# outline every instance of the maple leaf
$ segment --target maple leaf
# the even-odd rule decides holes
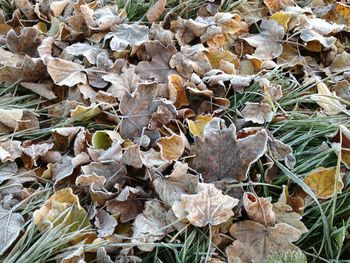
[[[205,182],[213,182],[218,181],[229,182],[242,181],[246,180],[249,169],[252,163],[254,162],[265,153],[268,137],[266,131],[264,130],[259,131],[255,134],[242,139],[237,140],[236,135],[236,129],[233,124],[228,128],[226,128],[222,119],[217,118],[213,118],[206,126],[203,133],[203,138],[197,137],[194,138],[194,145],[192,148],[192,152],[195,156],[192,162],[192,167],[202,174]]]
[[[283,27],[278,24],[275,20],[269,20],[263,19],[260,25],[261,32],[259,34],[246,37],[242,38],[246,41],[252,46],[257,47],[253,55],[264,60],[269,60],[278,57],[283,52],[282,42],[285,33]]]
[[[254,262],[261,263],[270,255],[277,252],[282,252],[286,250],[292,250],[297,251],[300,249],[291,243],[297,241],[301,236],[301,232],[295,228],[285,223],[279,223],[272,227],[266,227],[254,221],[244,220],[246,221],[241,221],[232,225],[229,232],[236,239],[231,246],[226,247],[226,252],[229,262],[237,262],[247,263]]]
[[[223,195],[221,191],[216,188],[213,184],[198,183],[198,193],[190,195],[191,194],[182,194],[180,197],[180,201],[174,203],[172,209],[178,218],[187,218],[190,223],[195,226],[199,227],[203,227],[207,225],[218,225],[225,222],[234,215],[232,209],[238,204],[239,200],[231,197],[227,195]]]
[[[158,41],[149,41],[145,43],[145,47],[148,54],[152,59],[150,62],[146,61],[142,61],[136,66],[135,72],[140,75],[142,79],[150,79],[160,83],[166,83],[168,80],[168,75],[177,72],[170,67],[169,62],[172,57],[176,52],[176,49],[174,45],[165,46]]]
[[[132,95],[128,93],[125,93],[120,103],[120,110],[123,115],[123,119],[120,126],[120,133],[123,138],[127,138],[134,139],[140,136],[143,130],[147,128],[152,115],[157,109],[159,105],[163,105],[168,109],[175,114],[176,110],[175,108],[169,101],[162,99],[156,100],[157,90],[157,83],[150,83],[148,84],[140,84],[137,88],[136,92]]]

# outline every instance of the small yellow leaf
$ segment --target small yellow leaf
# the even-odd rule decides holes
[[[235,65],[236,68],[240,67],[239,66],[239,61],[237,57],[234,54],[227,50],[216,48],[209,48],[207,52],[205,52],[206,55],[212,67],[217,69],[221,66],[220,65],[221,60],[223,60],[231,63]]]
[[[189,119],[186,119],[189,129],[190,133],[194,136],[198,136],[202,137],[205,126],[212,120],[212,116],[208,115],[199,115],[201,116],[196,116],[195,120],[193,121]]]
[[[335,186],[335,180],[339,181],[338,182],[337,191],[340,194],[342,190],[344,186],[344,185],[339,176],[336,172],[336,167],[325,168],[321,167],[316,169],[312,171],[305,177],[304,181],[311,189],[319,199],[327,199],[331,197],[335,192],[336,191]]]
[[[92,137],[92,144],[95,149],[104,149],[104,150],[108,149],[111,145],[113,141],[118,141],[122,144],[123,140],[119,133],[115,131],[111,130],[101,130],[95,132]]]
[[[169,162],[178,160],[180,158],[184,151],[185,145],[182,137],[178,135],[175,134],[169,137],[163,137],[158,140],[157,144],[159,147],[161,151],[161,155],[162,159]]]
[[[80,120],[87,120],[92,118],[100,113],[101,113],[101,109],[96,105],[92,104],[92,105],[87,107],[85,106],[78,105],[75,109],[71,111],[71,116],[72,118],[76,118]]]
[[[274,20],[279,24],[284,27],[285,31],[289,30],[288,29],[288,24],[290,20],[293,16],[293,13],[283,12],[278,12],[274,14],[269,17]]]
[[[39,230],[42,231],[46,229],[46,225],[43,224],[46,222],[51,222],[54,226],[59,224],[72,225],[70,229],[72,232],[80,227],[85,227],[91,225],[87,218],[87,214],[85,210],[81,207],[79,201],[78,196],[74,194],[71,188],[64,188],[54,193],[45,203],[42,207],[34,212],[33,216],[35,225],[38,225]]]

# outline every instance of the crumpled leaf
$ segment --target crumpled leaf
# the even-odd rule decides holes
[[[1,224],[0,231],[0,255],[3,255],[16,239],[24,226],[25,222],[22,216],[18,213],[14,213],[10,210],[8,210],[4,209],[1,204],[0,207],[0,226]]]
[[[107,202],[107,211],[111,213],[120,215],[120,221],[123,223],[130,221],[136,218],[137,215],[141,212],[143,208],[143,204],[139,199],[138,201],[138,196],[140,193],[140,189],[127,186],[123,190],[116,198]]]
[[[38,227],[40,231],[44,231],[46,229],[45,224],[47,222],[51,222],[55,225],[62,224],[68,225],[73,224],[70,229],[72,232],[80,227],[85,227],[90,226],[90,222],[88,221],[86,212],[80,205],[78,196],[74,194],[72,189],[68,187],[57,191],[50,197],[40,209],[34,211],[33,218],[35,223]]]
[[[272,121],[273,115],[272,106],[266,103],[254,103],[248,102],[244,104],[246,105],[245,106],[241,113],[242,113],[243,116],[245,121],[250,121],[254,123],[260,124],[264,124]]]
[[[4,163],[9,161],[13,162],[14,161],[18,158],[21,157],[21,153],[22,155],[20,148],[21,142],[16,140],[5,140],[7,141],[0,142],[0,161]]]
[[[190,223],[195,226],[199,227],[203,227],[207,225],[218,225],[225,222],[229,219],[234,215],[232,209],[238,204],[239,200],[227,195],[223,195],[221,191],[216,188],[214,184],[198,183],[198,193],[190,195],[191,194],[182,194],[180,197],[180,201],[174,203],[172,209],[178,218],[187,218]]]
[[[139,46],[144,43],[148,39],[149,29],[148,27],[136,24],[120,24],[114,26],[111,28],[112,32],[107,33],[105,37],[105,41],[111,38],[110,45],[111,49],[115,51],[121,52],[125,50],[129,45]]]
[[[167,211],[164,207],[160,202],[155,200],[145,201],[145,208],[142,213],[137,216],[133,224],[133,238],[131,242],[136,244],[140,244],[136,246],[143,251],[152,251],[154,247],[153,245],[141,244],[142,243],[151,243],[160,240],[165,236],[168,231],[167,227],[166,214]]]
[[[80,65],[76,63],[58,58],[54,58],[50,60],[49,60],[47,64],[47,70],[56,85],[63,86],[65,85],[71,87],[79,83],[85,83],[87,82],[87,78],[85,74],[84,72],[83,74],[84,66]]]
[[[86,43],[75,43],[65,48],[63,51],[70,55],[79,56],[83,56],[87,59],[89,63],[94,64],[96,64],[97,60],[97,56],[102,53],[106,53],[107,52],[103,49],[97,46],[90,45]]]
[[[161,200],[165,202],[170,206],[176,201],[179,200],[182,194],[195,194],[197,191],[199,181],[199,177],[188,173],[188,165],[178,162],[176,162],[173,170],[170,175],[164,177],[156,178],[153,182],[156,192],[159,196]]]
[[[253,193],[245,192],[243,196],[243,204],[244,208],[246,211],[250,220],[260,223],[266,226],[274,224],[276,220],[276,216],[273,210],[273,207],[271,203],[268,199],[260,197],[258,197],[254,194]]]
[[[246,180],[249,169],[252,163],[254,162],[265,153],[268,137],[266,131],[264,130],[259,131],[255,134],[242,139],[237,140],[236,135],[236,129],[233,124],[228,128],[226,128],[223,120],[218,118],[213,118],[206,126],[203,134],[203,138],[197,137],[194,138],[194,145],[191,152],[196,155],[193,160],[192,167],[202,174],[205,182],[213,182],[217,181],[230,182],[237,182]]]
[[[171,67],[176,69],[182,76],[189,78],[193,72],[197,73],[199,75],[204,75],[207,71],[211,70],[211,65],[207,57],[204,52],[206,49],[202,44],[198,44],[193,46],[186,45],[181,47],[181,52],[176,53],[171,59],[169,63]]]
[[[277,57],[281,54],[283,50],[282,45],[282,41],[284,37],[285,32],[283,27],[278,24],[275,20],[269,20],[263,19],[260,26],[260,30],[261,30],[259,34],[250,36],[243,38],[246,41],[252,46],[257,47],[253,55],[254,56],[260,58],[264,60],[268,60],[273,59]]]
[[[344,184],[342,181],[342,173],[337,174],[337,167],[332,167],[328,168],[320,167],[308,173],[304,179],[305,184],[306,183],[319,199],[327,199],[333,196],[336,192],[341,194]],[[335,182],[337,182],[337,186],[335,186]]]
[[[338,130],[334,133],[328,136],[329,140],[332,144],[333,149],[334,149],[336,154],[341,157],[341,160],[346,166],[348,169],[350,166],[350,132],[348,128],[343,125],[339,125],[339,126]]]
[[[245,220],[246,221],[241,221],[232,225],[230,229],[230,234],[236,239],[231,246],[226,247],[226,252],[229,262],[240,262],[244,263],[257,262],[261,263],[271,254],[288,250],[300,251],[298,250],[300,249],[291,243],[298,240],[301,236],[301,232],[295,228],[285,223],[279,223],[272,227],[266,227],[256,222]]]
[[[147,127],[152,115],[160,105],[167,107],[170,111],[175,113],[175,108],[170,102],[163,99],[155,99],[157,94],[157,83],[151,83],[147,84],[140,84],[137,88],[136,92],[132,95],[126,92],[120,103],[120,110],[124,117],[121,123],[120,128],[120,133],[123,138],[128,138],[133,139],[139,137],[142,133],[143,129]]]
[[[95,104],[91,104],[90,106],[84,106],[78,105],[75,109],[71,110],[71,117],[74,118],[78,120],[88,120],[94,117],[100,113],[102,112],[102,111],[99,106]]]
[[[97,211],[95,219],[95,225],[98,229],[98,236],[100,237],[104,237],[112,235],[118,223],[117,220],[110,215],[105,211],[101,209]]]

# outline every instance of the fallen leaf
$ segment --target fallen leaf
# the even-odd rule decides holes
[[[270,12],[276,12],[289,6],[294,6],[295,4],[293,0],[263,0],[264,3],[268,8]]]
[[[151,58],[151,62],[145,61],[139,62],[135,69],[135,72],[140,75],[142,79],[146,79],[153,80],[160,83],[167,83],[169,75],[176,72],[170,67],[169,63],[172,57],[176,52],[175,46],[171,45],[165,46],[158,41],[148,41],[144,43],[146,51]]]
[[[144,43],[148,39],[149,29],[148,27],[136,24],[120,24],[114,26],[111,28],[112,32],[107,33],[105,37],[105,41],[111,38],[110,45],[111,49],[115,51],[121,52],[125,50],[129,45],[139,46]]]
[[[18,213],[14,213],[10,210],[5,210],[0,204],[0,226],[1,224],[0,233],[0,255],[3,255],[6,251],[12,244],[17,238],[25,224],[25,222],[22,216]]]
[[[195,117],[194,121],[189,119],[186,119],[190,133],[194,136],[204,137],[203,136],[205,127],[213,118],[212,116],[208,115],[200,115]]]
[[[273,212],[275,213],[276,217],[276,223],[285,223],[296,228],[297,229],[303,234],[308,232],[308,230],[302,221],[301,222],[302,217],[301,215],[293,211],[292,207],[286,204],[279,202],[273,204]]]
[[[95,225],[98,229],[98,237],[104,237],[112,235],[118,223],[116,219],[113,218],[110,214],[105,211],[101,209],[97,211],[95,218]]]
[[[62,224],[68,225],[72,224],[69,231],[73,231],[82,227],[90,226],[90,222],[88,221],[86,212],[80,205],[78,197],[73,192],[71,188],[65,188],[55,192],[44,204],[40,209],[35,210],[33,216],[34,222],[38,227],[40,231],[44,231],[46,228],[45,224],[49,222],[55,225]]]
[[[240,262],[244,263],[257,262],[262,262],[271,254],[288,250],[299,251],[299,248],[291,243],[298,240],[301,236],[301,232],[295,228],[284,223],[280,223],[270,227],[266,227],[256,222],[245,220],[246,221],[241,221],[232,225],[229,232],[236,239],[231,246],[226,247],[226,253],[229,262],[236,263]]]
[[[75,109],[71,110],[71,117],[76,119],[77,120],[85,121],[90,119],[102,112],[102,111],[99,106],[95,104],[91,104],[90,106],[84,106],[78,105]]]
[[[274,113],[273,113],[271,105],[270,105],[266,103],[254,103],[249,102],[245,103],[245,106],[241,113],[242,113],[243,116],[245,121],[250,121],[254,123],[260,124],[264,124],[272,121]]]
[[[176,201],[180,200],[181,194],[195,194],[197,191],[199,180],[198,176],[193,175],[188,172],[188,165],[182,163],[176,162],[173,170],[170,175],[164,177],[156,178],[153,182],[154,187],[156,192],[159,196],[161,200],[168,204],[170,207]]]
[[[265,153],[268,137],[266,131],[262,130],[253,135],[237,140],[236,135],[236,129],[233,124],[228,128],[226,128],[223,120],[218,118],[214,118],[205,126],[203,134],[203,138],[199,137],[195,137],[192,152],[195,156],[192,163],[192,167],[202,174],[205,182],[213,182],[217,181],[230,182],[238,182],[246,180],[249,169],[252,163],[254,162]]]
[[[332,93],[324,82],[320,82],[316,85],[318,93],[311,96],[312,99],[315,100],[318,105],[322,107],[325,113],[329,115],[335,115],[341,112],[345,111],[345,107],[340,101],[335,92]]]
[[[87,82],[87,78],[85,74],[84,72],[83,74],[84,66],[78,64],[73,62],[57,58],[53,58],[47,62],[47,70],[51,77],[55,83],[56,84],[60,86],[64,86],[65,85],[71,87],[79,83],[85,83]]]
[[[21,143],[20,141],[14,140],[5,140],[7,141],[0,142],[0,161],[4,163],[9,161],[12,162],[14,161],[22,155],[20,147]]]
[[[190,195],[191,194],[182,194],[180,197],[180,201],[176,202],[172,207],[173,210],[176,216],[181,219],[185,216],[191,224],[198,227],[203,227],[207,225],[218,225],[225,222],[229,219],[234,215],[232,209],[238,204],[239,200],[227,195],[223,195],[221,191],[216,188],[213,184],[198,183],[198,193]]]
[[[346,166],[348,169],[350,166],[350,132],[348,128],[343,125],[339,125],[339,126],[338,130],[334,133],[328,136],[329,140],[332,144],[332,147],[337,155],[340,156],[341,160]]]
[[[120,215],[120,221],[123,223],[130,221],[136,218],[136,216],[142,212],[143,206],[142,202],[137,198],[141,194],[140,189],[126,186],[122,191],[116,198],[107,202],[107,211],[111,213]]]
[[[264,60],[268,60],[276,58],[281,55],[283,50],[282,45],[282,41],[284,37],[285,32],[283,27],[278,24],[275,20],[269,20],[263,19],[260,25],[260,33],[256,35],[249,36],[242,39],[248,42],[251,46],[256,47],[256,49],[253,56],[260,58]]]
[[[53,85],[51,82],[39,83],[20,82],[20,85],[25,88],[32,91],[37,94],[49,100],[52,100],[57,98],[57,97],[52,89],[53,89]]]
[[[184,151],[185,147],[184,141],[182,137],[178,135],[174,134],[169,137],[163,137],[158,140],[157,145],[159,146],[162,159],[169,162],[176,161],[181,157]]]
[[[157,0],[153,6],[149,8],[149,9],[146,14],[146,16],[147,20],[151,23],[154,22],[159,19],[160,16],[164,13],[166,4],[168,2],[165,0]]]
[[[146,243],[152,243],[156,241],[160,240],[165,236],[168,231],[165,227],[167,226],[166,217],[166,213],[167,211],[164,207],[160,202],[155,200],[145,201],[145,208],[142,213],[137,216],[133,224],[133,238],[131,242],[136,244],[139,249],[143,251],[152,251],[155,245],[149,245]]]
[[[332,167],[328,168],[321,167],[312,171],[305,176],[304,181],[306,183],[319,199],[327,199],[331,197],[336,193],[341,193],[345,183],[342,182],[342,174],[338,174],[336,167]],[[335,182],[338,182],[336,187]]]
[[[244,208],[247,213],[250,220],[260,223],[266,226],[270,225],[274,225],[274,224],[276,220],[276,216],[273,210],[273,207],[271,203],[268,199],[260,197],[258,197],[254,194],[253,193],[245,192],[243,196],[243,204]]]

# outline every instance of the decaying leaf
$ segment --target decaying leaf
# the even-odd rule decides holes
[[[234,182],[246,180],[249,169],[252,163],[262,156],[266,150],[267,141],[268,137],[266,131],[262,130],[253,135],[237,140],[236,135],[236,129],[233,123],[230,127],[226,128],[223,120],[214,117],[206,126],[203,133],[203,138],[197,137],[194,138],[195,142],[191,152],[195,155],[192,163],[192,167],[202,174],[205,182],[223,181],[224,182]]]
[[[232,225],[230,229],[230,234],[236,239],[231,246],[226,247],[226,253],[229,262],[236,263],[240,262],[244,263],[257,262],[264,262],[264,259],[273,253],[280,252],[287,250],[292,250],[297,251],[300,249],[291,243],[298,240],[301,236],[301,232],[295,228],[287,224],[283,223],[276,224],[275,226],[270,227],[266,227],[256,222],[245,220],[246,221],[241,221]]]
[[[199,227],[203,227],[207,225],[218,225],[225,222],[234,215],[232,209],[237,205],[239,200],[231,197],[227,195],[223,195],[221,191],[219,190],[212,184],[198,183],[198,193],[190,195],[191,194],[182,194],[180,197],[180,201],[174,203],[172,207],[175,214],[178,218],[187,218],[190,223],[195,226]]]
[[[282,45],[282,41],[284,37],[285,32],[283,27],[278,24],[275,20],[267,20],[263,19],[261,23],[260,28],[261,32],[259,34],[250,36],[243,38],[246,41],[252,46],[257,47],[253,55],[264,60],[272,59],[277,57],[281,54],[283,50]]]
[[[193,175],[188,172],[188,165],[182,163],[176,162],[173,170],[171,174],[167,176],[155,179],[153,182],[155,189],[161,200],[165,202],[169,205],[173,205],[174,202],[180,200],[181,194],[195,194],[197,191],[199,180],[198,176]]]
[[[0,231],[0,255],[3,255],[16,239],[24,226],[25,222],[22,216],[18,213],[14,213],[10,210],[5,210],[0,204],[0,226],[1,224]]]
[[[72,188],[65,188],[55,192],[45,203],[42,207],[34,212],[33,216],[35,225],[38,225],[39,230],[42,231],[46,229],[46,225],[48,222],[55,224],[53,225],[64,224],[68,225],[72,224],[71,229],[72,231],[81,227],[89,226],[90,224],[87,218],[86,212],[80,205],[78,196],[74,194]]]
[[[243,196],[243,204],[244,208],[247,213],[250,220],[260,223],[266,226],[274,224],[276,220],[276,216],[273,210],[273,207],[271,203],[268,199],[264,198],[260,198],[253,194],[254,193],[245,192]]]
[[[180,135],[173,134],[172,136],[168,137],[163,137],[159,139],[157,143],[160,149],[162,159],[169,162],[173,161],[177,161],[181,156],[183,153],[185,148],[185,144],[183,139]]]
[[[338,173],[336,167],[332,167],[328,168],[320,167],[308,173],[304,179],[304,181],[310,188],[315,194],[318,198],[323,199],[327,199],[331,197],[336,193],[341,193],[345,183],[342,182],[342,173]]]
[[[244,108],[241,112],[243,116],[245,121],[252,121],[253,123],[262,124],[267,123],[272,121],[273,115],[272,107],[269,104],[265,103],[246,103]]]
[[[110,45],[111,49],[120,52],[124,51],[129,45],[139,46],[145,42],[148,38],[149,28],[145,26],[134,24],[131,25],[127,24],[120,24],[112,27],[112,32],[108,33],[105,37],[105,39],[110,39],[111,37]]]
[[[47,66],[47,68],[48,72],[53,80],[57,85],[61,86],[65,85],[71,87],[79,83],[85,83],[87,82],[87,78],[85,74],[84,72],[83,74],[84,66],[78,64],[73,62],[57,58],[48,61]]]
[[[339,125],[339,126],[338,130],[334,133],[328,136],[329,140],[332,144],[332,146],[336,154],[340,157],[342,162],[349,168],[350,166],[350,132],[348,128],[343,125]]]
[[[150,201],[145,201],[145,208],[142,213],[137,216],[133,224],[133,236],[132,243],[140,244],[136,246],[143,251],[152,251],[155,246],[146,244],[150,243],[160,240],[165,236],[169,229],[166,228],[167,224],[166,219],[166,213],[167,211],[161,203],[157,201],[154,200]],[[142,243],[147,243],[143,245]]]
[[[299,230],[302,234],[306,233],[308,230],[302,221],[301,222],[302,217],[301,215],[295,212],[293,212],[293,210],[289,205],[279,202],[273,204],[273,212],[275,213],[276,217],[276,223],[285,223],[294,227]]]
[[[110,214],[105,211],[101,209],[97,211],[95,219],[95,224],[98,229],[99,237],[104,237],[112,235],[118,223],[116,219],[113,218]]]
[[[159,19],[160,16],[164,13],[167,0],[157,0],[157,2],[148,10],[146,14],[147,20],[151,23]]]

